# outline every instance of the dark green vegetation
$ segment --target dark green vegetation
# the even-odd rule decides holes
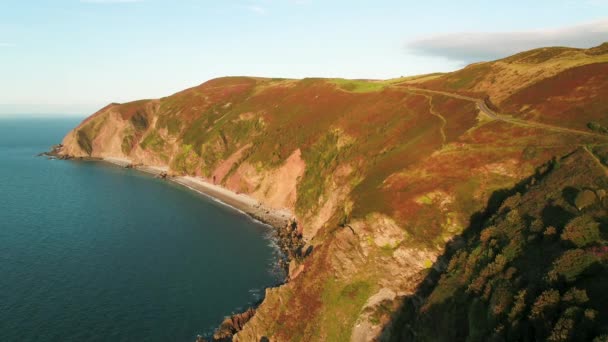
[[[590,152],[582,148],[559,160],[540,168],[535,175],[525,180],[513,189],[496,193],[487,210],[472,220],[472,226],[453,242],[451,248],[437,266],[442,272],[429,274],[427,285],[420,288],[417,297],[423,300],[407,299],[395,325],[395,340],[444,341],[579,341],[590,340],[605,341],[608,330],[608,179],[605,168],[598,163]]]
[[[339,158],[341,154],[343,155],[349,146],[339,146],[340,135],[340,131],[332,131],[323,136],[310,150],[306,151],[304,157],[308,162],[306,170],[303,179],[298,185],[298,191],[299,195],[296,204],[296,209],[302,213],[317,209],[320,200],[329,178],[324,176],[335,170],[339,163]]]
[[[150,149],[157,152],[162,150],[165,144],[165,142],[163,138],[159,135],[157,131],[153,131],[148,134],[140,144],[140,146],[144,149]],[[126,138],[129,136],[125,137]]]
[[[591,131],[603,134],[608,134],[608,127],[605,127],[600,124],[601,123],[595,122],[589,122],[587,125],[587,126]]]
[[[76,139],[78,144],[82,150],[86,152],[90,156],[93,151],[93,141],[99,132],[101,128],[105,123],[106,119],[103,117],[99,118],[94,118],[86,125],[82,129],[78,130]]]

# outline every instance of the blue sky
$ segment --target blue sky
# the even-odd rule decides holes
[[[450,71],[474,61],[496,58],[519,50],[541,45],[564,45],[586,47],[608,40],[608,0],[497,1],[411,1],[245,0],[0,0],[0,113],[66,113],[89,114],[107,103],[165,96],[215,77],[230,75],[247,75],[281,77],[306,77],[387,78],[438,71]]]

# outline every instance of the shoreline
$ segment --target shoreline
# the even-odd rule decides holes
[[[212,200],[216,201],[250,217],[255,220],[273,227],[277,229],[281,229],[288,225],[293,219],[293,214],[286,209],[274,209],[263,206],[259,201],[247,195],[234,192],[221,186],[209,183],[201,178],[190,176],[166,176],[166,179],[182,186],[190,190],[205,196]],[[165,167],[144,165],[134,165],[130,160],[125,159],[105,157],[98,160],[122,167],[129,167],[148,174],[158,177],[164,177],[169,172],[169,168]]]
[[[288,209],[277,209],[265,207],[261,202],[254,198],[245,194],[236,193],[219,185],[212,184],[199,177],[187,176],[172,176],[168,167],[164,166],[136,165],[130,159],[106,157],[102,158],[74,158],[60,153],[62,145],[55,145],[51,152],[39,154],[49,157],[61,159],[73,159],[105,162],[124,168],[131,168],[177,184],[228,207],[233,210],[246,215],[251,219],[260,223],[274,228],[276,233],[276,241],[272,239],[279,254],[277,264],[284,271],[283,278],[280,282],[265,289],[275,288],[290,281],[290,265],[294,258],[312,250],[310,246],[304,251],[305,246],[301,236],[298,232],[295,217]],[[262,298],[245,312],[228,315],[216,330],[212,334],[198,335],[195,341],[222,341],[231,340],[255,314],[257,309],[266,298]]]

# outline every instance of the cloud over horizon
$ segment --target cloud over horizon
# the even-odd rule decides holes
[[[608,18],[600,20],[566,27],[558,28],[508,32],[469,32],[434,35],[426,38],[421,38],[407,44],[407,50],[419,55],[442,57],[467,64],[475,62],[493,60],[505,57],[523,51],[541,47],[556,46],[563,46],[581,48],[589,48],[608,41]]]

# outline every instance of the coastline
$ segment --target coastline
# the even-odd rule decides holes
[[[210,183],[200,178],[191,176],[166,176],[169,171],[168,167],[153,166],[147,165],[135,165],[128,159],[106,157],[99,160],[106,162],[122,167],[129,167],[155,176],[164,178],[221,203],[231,208],[247,215],[256,220],[269,225],[277,229],[281,229],[288,225],[293,219],[293,214],[286,209],[274,209],[263,206],[259,201],[247,195],[234,192],[221,186]]]
[[[173,182],[205,196],[243,214],[247,215],[252,219],[275,228],[277,233],[276,246],[281,256],[278,260],[278,266],[285,271],[285,279],[279,284],[290,282],[290,265],[295,258],[311,251],[311,246],[306,247],[301,236],[298,232],[295,217],[288,209],[276,209],[266,207],[256,199],[248,195],[237,193],[218,185],[212,184],[201,178],[190,176],[179,176],[171,175],[168,166],[153,166],[133,163],[130,159],[109,157],[97,158],[74,158],[68,155],[61,154],[62,145],[55,145],[51,152],[39,154],[49,157],[61,159],[74,159],[106,162],[124,168],[130,168]],[[218,328],[211,334],[203,336],[198,334],[196,342],[216,341],[230,341],[256,313],[257,307],[261,304],[262,300],[242,313],[238,313],[227,316]],[[278,285],[268,287],[272,288]]]

